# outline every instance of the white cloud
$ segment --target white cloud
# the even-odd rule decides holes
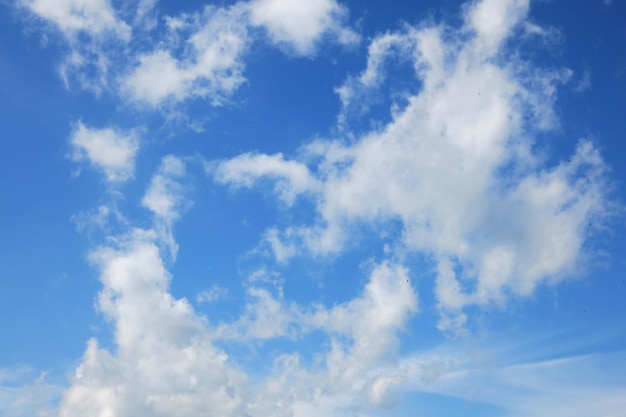
[[[80,212],[72,216],[72,220],[74,221],[79,232],[90,232],[98,230],[102,231],[106,231],[110,229],[112,225],[120,224],[126,226],[127,222],[124,216],[114,202],[100,204],[97,208],[87,211]]]
[[[440,328],[461,331],[466,318],[461,309],[472,304],[504,303],[509,294],[530,295],[541,282],[556,282],[571,275],[581,266],[589,220],[604,216],[606,203],[605,166],[591,143],[582,139],[570,161],[547,167],[532,150],[536,132],[558,125],[553,110],[558,84],[568,77],[569,71],[540,70],[515,58],[515,52],[503,49],[507,39],[524,20],[528,5],[526,1],[494,2],[487,0],[466,8],[466,24],[461,30],[440,26],[405,28],[402,32],[385,34],[373,40],[366,70],[345,85],[343,101],[384,81],[383,62],[399,47],[412,61],[421,90],[409,98],[406,107],[393,113],[387,126],[363,134],[355,141],[317,141],[303,148],[304,158],[285,161],[282,156],[244,155],[222,163],[216,173],[217,180],[236,186],[251,186],[264,177],[278,182],[275,191],[283,201],[293,201],[298,195],[309,196],[318,212],[311,224],[291,226],[282,231],[271,227],[266,237],[280,262],[305,250],[316,256],[341,252],[352,239],[351,230],[361,224],[374,224],[384,228],[388,222],[399,220],[403,224],[397,252],[416,251],[430,255],[436,264],[436,292],[442,316]]]
[[[98,95],[109,88],[110,76],[116,65],[119,57],[116,53],[125,49],[132,39],[132,28],[123,19],[109,0],[18,0],[15,4],[47,23],[45,29],[53,28],[52,33],[60,33],[68,48],[67,54],[61,61],[58,67],[59,74],[68,90],[75,81],[82,88]]]
[[[100,129],[87,127],[79,121],[70,138],[70,144],[72,148],[71,158],[76,162],[86,161],[104,174],[108,182],[123,182],[133,177],[136,154],[139,148],[139,142],[133,132],[125,133],[110,128]]]
[[[196,301],[202,303],[209,303],[220,299],[229,294],[228,288],[218,286],[214,284],[209,289],[199,292],[196,297]]]
[[[402,255],[408,251],[424,252],[436,263],[436,293],[443,331],[462,331],[467,317],[462,309],[471,304],[504,303],[510,294],[529,295],[541,281],[558,281],[574,271],[584,248],[587,220],[603,214],[605,195],[602,160],[590,142],[581,141],[570,161],[548,166],[532,150],[535,131],[554,125],[552,107],[560,77],[508,58],[500,48],[524,15],[527,3],[510,1],[497,4],[487,0],[467,8],[466,26],[459,32],[443,27],[410,28],[373,39],[366,70],[348,86],[356,96],[385,82],[384,66],[394,47],[408,52],[422,89],[381,128],[361,135],[352,141],[317,141],[304,147],[301,159],[288,160],[281,155],[246,154],[218,164],[213,172],[218,183],[251,189],[267,178],[281,202],[291,207],[298,198],[309,198],[317,216],[304,226],[269,227],[263,237],[280,262],[300,254],[324,255],[343,251],[353,237],[352,229],[364,224],[384,229],[391,222],[402,226],[395,246],[386,252],[392,260],[371,264],[367,282],[356,296],[335,305],[301,305],[285,301],[279,279],[262,268],[248,279],[248,301],[237,320],[214,326],[186,300],[172,296],[164,248],[176,255],[172,229],[186,205],[186,165],[181,158],[166,156],[150,182],[141,204],[153,213],[153,226],[126,230],[90,252],[89,260],[98,271],[102,286],[96,306],[115,331],[110,348],[91,338],[60,404],[59,417],[167,416],[288,417],[365,415],[396,404],[398,390],[413,390],[476,400],[466,392],[469,383],[485,387],[487,394],[479,400],[504,407],[512,415],[538,415],[565,402],[562,415],[575,416],[599,411],[607,416],[621,412],[623,386],[607,384],[607,392],[585,391],[589,385],[570,383],[586,376],[576,368],[560,367],[556,379],[543,379],[555,362],[486,364],[457,352],[431,352],[398,359],[401,332],[418,310],[418,297]],[[224,73],[238,69],[240,22],[226,11],[209,8],[206,14],[170,22],[173,31],[191,31],[185,38],[188,50],[178,58],[166,44],[141,58],[125,87],[132,98],[154,106],[195,96],[214,98],[225,92],[219,70],[202,68],[200,63],[225,54]],[[72,138],[76,160],[88,160],[114,182],[132,177],[137,140],[109,129],[91,129],[79,124]],[[247,371],[223,346],[259,344],[272,339],[300,341],[313,335],[324,340],[309,356],[288,342],[263,358],[264,372]],[[284,40],[300,53],[308,53],[324,30],[318,28],[309,32],[286,32]],[[163,67],[167,82],[153,94],[147,87],[159,80],[158,64]],[[218,286],[198,295],[198,301],[213,299],[222,292]],[[533,394],[520,397],[512,387],[520,380]],[[273,279],[278,282],[275,293],[264,287]],[[95,219],[106,218],[111,213],[101,209]],[[233,42],[219,38],[233,34]]]
[[[152,230],[135,230],[128,235],[116,238],[116,246],[101,247],[91,253],[90,259],[100,270],[103,287],[98,298],[98,307],[115,328],[115,354],[100,347],[95,339],[90,340],[83,358],[72,379],[72,386],[64,393],[59,416],[64,417],[126,415],[181,416],[187,417],[213,415],[241,415],[242,400],[240,387],[246,377],[229,365],[227,355],[212,344],[202,318],[196,314],[186,299],[176,299],[168,293],[170,277],[163,264],[158,246],[159,235]]]
[[[182,160],[171,155],[162,158],[161,164],[156,174],[152,179],[149,187],[142,201],[143,205],[154,213],[157,217],[165,220],[170,223],[178,219],[183,199],[183,187],[177,180],[182,178],[185,174],[185,166]]]
[[[511,34],[511,33],[521,21],[525,20],[529,6],[529,0],[483,0],[472,5],[469,10],[466,17],[468,27],[476,32],[476,37],[475,41],[478,52],[493,55],[501,45]]]
[[[122,81],[121,90],[132,99],[154,107],[168,101],[176,103],[189,98],[209,98],[215,106],[221,103],[245,81],[243,74],[243,53],[247,50],[248,38],[242,7],[237,4],[229,8],[218,8],[207,6],[202,14],[168,19],[172,39],[178,40],[179,33],[191,32],[182,45],[165,45],[147,54],[139,55],[138,64]],[[181,57],[174,56],[172,49],[183,47],[185,51]]]
[[[396,352],[399,333],[417,309],[417,297],[409,282],[408,269],[388,261],[372,266],[369,280],[362,292],[353,299],[329,308],[319,305],[302,306],[284,301],[279,287],[277,298],[264,287],[268,273],[261,271],[250,276],[249,301],[238,320],[213,327],[197,313],[186,299],[173,297],[169,290],[171,277],[164,263],[161,247],[170,245],[171,231],[164,232],[160,225],[165,221],[170,225],[177,219],[178,187],[169,182],[182,180],[184,166],[180,159],[165,157],[145,196],[158,195],[160,198],[144,198],[144,205],[155,212],[154,226],[149,229],[130,229],[122,235],[109,237],[106,244],[91,251],[88,259],[99,271],[102,288],[97,299],[97,307],[114,328],[113,348],[102,347],[96,339],[91,339],[60,403],[59,417],[106,416],[122,415],[181,416],[302,416],[324,410],[330,417],[346,409],[366,409],[389,404],[387,389],[398,382],[393,378],[371,373],[372,368],[388,362]],[[284,337],[297,337],[319,329],[332,341],[321,357],[322,364],[309,370],[301,365],[299,354],[281,353],[266,361],[271,369],[262,381],[253,382],[215,342],[244,343]]]
[[[182,210],[191,203],[184,198],[187,190],[183,182],[186,172],[186,166],[182,160],[171,155],[168,155],[163,158],[159,167],[156,173],[151,180],[150,184],[142,200],[142,205],[150,210],[154,215],[154,228],[158,234],[160,243],[165,246],[168,250],[172,260],[176,258],[178,247],[173,236],[172,228],[175,221],[179,219]]]
[[[38,377],[30,368],[24,367],[15,367],[13,368],[0,368],[0,413],[6,417],[50,417],[54,416],[55,405],[61,393],[61,387],[52,384],[46,380],[47,376],[45,372],[40,373]]]
[[[110,34],[124,40],[128,40],[131,35],[131,29],[125,22],[120,19],[109,0],[19,0],[20,5],[27,8],[33,13],[41,18],[51,21],[68,37],[73,37],[78,32],[85,32],[95,36]]]
[[[60,32],[69,51],[59,64],[59,73],[67,88],[76,83],[82,88],[96,94],[115,93],[137,104],[152,108],[180,103],[192,99],[207,99],[216,107],[230,101],[233,94],[246,80],[243,74],[245,63],[244,57],[251,43],[260,39],[260,30],[250,30],[261,27],[267,30],[270,42],[299,55],[313,56],[322,39],[329,38],[345,46],[359,41],[359,36],[343,24],[347,19],[347,9],[333,0],[313,0],[304,2],[291,0],[276,0],[240,1],[224,7],[208,5],[198,12],[183,13],[173,16],[157,16],[156,0],[139,0],[116,8],[110,0],[18,0],[18,6],[50,24]]]
[[[503,357],[501,352],[494,352],[493,348],[483,347],[480,355],[476,356],[458,351],[439,352],[435,351],[404,360],[398,367],[405,378],[405,389],[434,394],[497,406],[502,416],[517,417],[532,415],[583,417],[590,414],[606,417],[614,416],[619,417],[624,416],[626,386],[601,371],[614,362],[621,353],[609,354],[593,354],[578,356],[559,356],[553,359],[520,360],[509,352]],[[422,380],[428,360],[437,365],[437,378],[429,382]],[[615,370],[616,375],[624,367],[620,363]]]
[[[251,188],[263,177],[268,177],[275,181],[274,190],[287,205],[292,205],[297,195],[316,188],[317,182],[312,176],[306,166],[294,161],[285,161],[281,153],[270,156],[266,155],[244,154],[230,160],[222,162],[218,165],[214,173],[214,177],[217,182],[231,185],[238,188],[242,187]]]
[[[335,89],[340,99],[342,107],[339,117],[339,126],[343,128],[347,118],[353,113],[360,115],[364,114],[369,108],[371,98],[385,80],[385,64],[393,58],[403,61],[410,61],[414,59],[416,37],[419,33],[408,26],[405,33],[386,33],[373,39],[368,47],[368,55],[366,68],[358,77],[349,77],[342,86]]]
[[[284,46],[299,55],[313,55],[321,38],[325,36],[331,36],[337,43],[345,45],[353,44],[359,41],[359,36],[352,30],[343,25],[347,17],[347,9],[333,0],[310,0],[306,1],[292,0],[253,0],[248,5],[250,12],[250,20],[253,25],[265,27],[272,41],[280,46]]]
[[[336,362],[328,365],[336,373],[335,378],[348,378],[360,368],[367,369],[383,358],[385,354],[393,352],[397,342],[396,335],[404,326],[408,320],[417,310],[417,296],[410,283],[408,270],[402,266],[385,262],[374,267],[371,272],[369,281],[365,287],[362,295],[350,301],[327,310],[323,309],[315,313],[311,319],[313,324],[332,334],[347,335],[353,340],[348,352],[338,350],[329,354]]]

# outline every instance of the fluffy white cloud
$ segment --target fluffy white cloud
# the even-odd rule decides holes
[[[263,177],[267,177],[275,181],[274,190],[287,205],[292,205],[297,195],[316,188],[318,182],[313,177],[306,166],[294,161],[285,161],[281,153],[270,156],[266,155],[244,154],[230,160],[220,163],[215,170],[214,177],[217,182],[224,184],[230,184],[238,188],[243,187],[250,188]]]
[[[65,392],[60,410],[60,417],[128,415],[179,416],[240,415],[241,407],[240,391],[236,389],[246,377],[229,366],[227,355],[213,346],[204,327],[204,323],[185,299],[175,299],[168,292],[169,275],[165,269],[156,244],[154,232],[138,230],[120,240],[118,248],[104,247],[92,253],[91,259],[100,269],[103,288],[98,298],[98,307],[115,326],[115,355],[100,347],[94,339],[90,341],[81,363],[72,379],[72,386]]]
[[[142,203],[154,213],[154,226],[149,229],[130,229],[127,233],[108,239],[109,243],[92,251],[89,257],[92,264],[99,269],[103,287],[98,296],[97,307],[113,325],[115,349],[114,353],[100,346],[95,339],[90,340],[82,360],[63,396],[59,413],[61,417],[95,416],[99,417],[141,415],[166,416],[241,415],[242,404],[240,387],[246,376],[229,365],[227,354],[214,346],[204,318],[196,314],[187,299],[175,299],[169,292],[170,277],[162,257],[162,247],[168,248],[174,258],[176,246],[171,233],[172,223],[178,218],[183,202],[183,187],[180,183],[185,173],[185,163],[172,156],[166,156],[152,179]]]
[[[168,222],[172,222],[178,218],[183,198],[183,188],[178,179],[182,178],[185,174],[185,164],[178,158],[171,155],[164,157],[156,174],[152,179],[149,187],[141,203],[153,212],[156,216],[165,220]]]
[[[148,186],[141,204],[153,214],[152,227],[129,229],[93,250],[88,258],[98,271],[102,286],[96,304],[114,331],[111,347],[91,338],[60,404],[59,417],[193,416],[299,417],[377,414],[381,407],[394,407],[398,390],[413,390],[470,399],[466,386],[473,384],[489,389],[483,401],[501,406],[514,415],[539,415],[555,400],[561,403],[577,399],[607,416],[623,410],[622,385],[607,385],[607,391],[582,395],[589,386],[563,384],[585,376],[568,367],[548,384],[543,377],[555,363],[536,361],[525,366],[484,363],[459,352],[431,352],[398,359],[401,332],[418,310],[418,297],[402,255],[408,251],[427,253],[435,264],[437,302],[441,312],[440,328],[447,331],[462,328],[466,317],[462,310],[470,304],[503,303],[509,294],[528,295],[543,281],[558,281],[574,271],[583,252],[589,218],[602,217],[605,200],[602,159],[589,141],[581,141],[570,161],[550,166],[532,151],[535,131],[554,125],[552,106],[561,73],[539,71],[509,57],[502,46],[522,21],[528,4],[520,1],[483,1],[466,8],[465,26],[458,31],[441,26],[408,28],[373,39],[366,70],[339,90],[346,109],[370,90],[386,83],[384,69],[389,57],[404,57],[413,67],[422,89],[392,114],[389,124],[348,141],[316,141],[304,147],[301,159],[250,153],[222,162],[210,170],[217,182],[250,189],[268,180],[281,202],[291,207],[300,196],[312,202],[317,214],[311,223],[281,229],[269,227],[263,237],[281,262],[299,254],[329,254],[343,251],[353,237],[352,229],[364,224],[383,229],[390,223],[401,225],[399,235],[385,230],[395,241],[386,251],[390,260],[371,264],[367,282],[353,298],[333,305],[300,305],[284,299],[279,279],[260,269],[246,283],[248,300],[237,320],[213,325],[184,298],[175,298],[169,290],[171,278],[163,254],[177,252],[172,230],[185,205],[185,161],[166,156]],[[176,56],[169,44],[143,57],[125,82],[126,91],[133,99],[155,106],[196,96],[214,98],[232,90],[223,87],[219,68],[199,64],[224,55],[224,75],[237,68],[245,38],[232,9],[208,9],[205,14],[170,20],[171,36],[185,38],[183,55]],[[133,138],[111,130],[91,129],[79,124],[72,138],[76,159],[89,161],[114,182],[133,175],[122,161],[134,161]],[[259,345],[272,338],[285,343],[264,358],[262,371],[249,370],[226,352],[235,344]],[[298,53],[309,53],[327,26],[309,32],[286,29],[277,42],[291,43]],[[291,343],[319,336],[324,342],[309,356]],[[535,389],[529,397],[512,395],[513,380]],[[319,7],[328,14],[334,2],[321,2],[308,6],[289,3],[290,7]],[[217,286],[197,297],[201,302],[221,294]],[[560,415],[579,416],[572,406]],[[100,210],[96,218],[108,218],[108,210]],[[260,0],[251,7],[276,5]],[[265,286],[273,279],[278,282],[273,291]]]
[[[33,13],[41,18],[51,21],[67,36],[73,36],[78,32],[84,32],[97,36],[109,33],[121,39],[128,40],[131,34],[131,29],[125,22],[120,19],[109,0],[19,0],[19,4],[27,8]]]
[[[190,32],[182,45],[167,45],[152,52],[139,56],[138,65],[123,79],[121,90],[134,100],[153,106],[157,106],[166,101],[179,102],[189,98],[208,98],[214,105],[218,105],[244,82],[242,56],[247,47],[248,41],[247,29],[242,8],[238,3],[229,8],[206,7],[202,14],[168,19],[171,39],[178,39],[181,33]],[[172,49],[181,47],[185,50],[181,57],[174,56]]]
[[[123,182],[133,177],[136,154],[139,148],[139,142],[134,133],[121,132],[111,128],[100,129],[87,127],[79,121],[70,138],[70,144],[72,148],[71,158],[76,162],[86,161],[99,170],[103,172],[108,182]]]
[[[360,224],[384,225],[398,220],[403,224],[397,252],[418,251],[430,255],[436,265],[436,293],[442,314],[441,329],[458,330],[464,323],[463,307],[471,304],[504,303],[508,294],[529,295],[541,281],[556,282],[574,273],[580,265],[590,219],[601,218],[606,207],[603,161],[591,143],[582,139],[569,161],[547,167],[532,150],[536,132],[557,125],[553,110],[557,85],[567,77],[567,71],[543,71],[518,60],[503,45],[523,22],[528,6],[527,1],[486,2],[475,3],[466,9],[465,24],[460,30],[442,26],[407,28],[400,32],[385,34],[371,42],[367,69],[338,90],[345,106],[350,105],[350,98],[384,82],[384,60],[397,52],[412,63],[421,90],[407,100],[406,106],[391,113],[391,121],[382,128],[361,135],[356,141],[317,141],[304,147],[301,160],[284,161],[282,156],[244,155],[222,163],[216,173],[218,181],[250,187],[263,177],[278,181],[275,190],[282,200],[292,201],[298,195],[309,195],[317,210],[317,219],[311,224],[279,230],[271,228],[266,236],[279,261],[305,250],[317,255],[341,252],[351,238],[351,229]]]
[[[470,29],[476,31],[476,41],[477,51],[491,56],[496,53],[502,42],[509,38],[512,31],[516,29],[518,24],[525,19],[528,11],[530,0],[483,0],[472,6],[466,17],[466,23]]]
[[[82,88],[98,94],[113,92],[135,103],[154,108],[198,98],[209,100],[214,106],[223,105],[246,80],[243,74],[245,63],[244,56],[251,43],[260,38],[260,31],[251,29],[262,27],[268,31],[270,42],[299,55],[312,56],[323,37],[345,45],[358,42],[360,36],[344,25],[348,10],[333,0],[313,0],[309,1],[277,0],[240,1],[224,7],[208,5],[200,11],[156,18],[155,0],[137,1],[116,9],[110,0],[19,0],[17,4],[32,15],[44,20],[60,31],[69,49],[59,66],[59,72],[68,89],[76,82]]]
[[[304,416],[323,411],[331,417],[347,409],[366,409],[387,404],[386,390],[399,381],[373,372],[372,368],[386,364],[396,351],[399,333],[417,309],[417,296],[410,283],[408,269],[388,261],[372,266],[368,283],[355,298],[330,308],[320,305],[300,305],[284,302],[279,286],[278,298],[263,287],[267,273],[260,272],[251,277],[249,291],[250,301],[237,321],[213,327],[183,298],[177,299],[168,291],[171,278],[165,265],[162,247],[171,245],[171,227],[181,206],[180,182],[184,180],[184,164],[179,158],[165,157],[149,186],[142,204],[155,213],[153,228],[131,229],[125,234],[109,237],[106,245],[94,249],[89,256],[90,262],[99,270],[102,287],[97,299],[97,307],[114,328],[113,348],[104,348],[94,338],[89,341],[81,362],[71,379],[71,386],[64,392],[59,411],[59,417],[152,415],[173,417],[180,416]],[[282,353],[274,356],[270,373],[261,381],[253,382],[215,342],[244,343],[284,337],[297,338],[314,331],[321,331],[330,341],[329,347],[322,353],[320,365],[310,369],[300,364],[301,358],[297,353]]]
[[[272,41],[279,45],[285,46],[297,54],[302,55],[310,55],[314,53],[320,39],[324,36],[330,36],[337,42],[344,45],[353,44],[359,41],[359,36],[352,30],[344,26],[347,15],[347,9],[333,0],[310,0],[306,1],[290,0],[254,0],[249,3],[250,20],[253,25],[265,27]]]

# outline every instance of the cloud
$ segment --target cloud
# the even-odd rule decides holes
[[[121,81],[121,91],[133,100],[155,107],[165,102],[180,102],[189,98],[209,98],[214,105],[219,105],[246,80],[243,76],[243,56],[249,42],[242,8],[238,3],[228,8],[219,8],[207,6],[202,13],[167,19],[171,39],[175,39],[173,45],[164,45],[149,53],[140,55],[136,66]],[[173,51],[179,48],[184,50],[181,56],[175,56]],[[181,34],[186,34],[183,44],[179,44]]]
[[[58,417],[164,416],[285,417],[372,415],[396,406],[400,392],[429,393],[498,405],[511,416],[556,414],[568,416],[622,412],[624,387],[618,383],[600,384],[605,375],[593,375],[603,391],[581,382],[595,357],[530,358],[496,353],[486,342],[477,358],[455,346],[406,355],[401,348],[402,333],[421,308],[406,254],[423,253],[432,262],[441,331],[464,332],[468,305],[505,304],[510,296],[529,296],[542,282],[557,282],[574,273],[585,253],[589,220],[601,222],[607,206],[606,167],[591,141],[581,140],[569,160],[550,164],[534,148],[537,133],[558,125],[553,109],[558,85],[567,78],[567,72],[543,70],[516,58],[508,43],[524,22],[528,2],[483,0],[466,6],[462,28],[437,25],[408,27],[372,39],[365,71],[348,79],[339,90],[349,130],[349,108],[388,81],[385,69],[392,57],[412,65],[417,93],[410,93],[405,106],[391,111],[388,123],[366,132],[346,132],[346,138],[310,142],[292,159],[279,154],[246,153],[213,165],[209,171],[220,185],[252,189],[266,183],[287,209],[296,209],[296,202],[313,205],[314,217],[302,224],[267,228],[262,237],[280,263],[296,256],[324,256],[343,252],[357,241],[361,229],[376,229],[389,238],[378,241],[387,258],[365,264],[365,284],[343,302],[299,304],[285,299],[280,276],[261,268],[247,279],[245,305],[227,320],[216,324],[197,312],[185,297],[176,298],[170,289],[172,278],[168,262],[177,258],[173,227],[190,203],[186,159],[170,155],[163,158],[140,201],[152,218],[139,224],[123,221],[123,229],[92,249],[87,259],[98,272],[101,288],[95,304],[114,332],[110,343],[90,338],[60,402]],[[167,18],[168,38],[141,57],[123,79],[123,91],[131,99],[153,108],[198,97],[219,102],[239,86],[242,61],[249,35],[237,5],[224,9],[209,7],[202,13]],[[92,129],[79,122],[70,140],[73,160],[89,162],[114,184],[132,178],[138,145],[136,136],[111,129]],[[310,27],[297,28],[277,21],[274,8],[284,3],[259,0],[250,5],[262,11],[258,25],[265,26],[274,41],[309,56],[323,35],[337,32],[337,2],[287,3],[286,13],[311,13]],[[241,347],[263,347],[273,341],[260,365],[247,365]],[[114,212],[102,205],[88,221],[105,224]],[[198,294],[197,302],[209,301],[223,294],[219,286]],[[355,116],[368,115],[366,105]],[[148,11],[154,3],[141,2]]]
[[[99,272],[102,288],[97,297],[97,308],[111,324],[114,334],[112,348],[103,347],[95,338],[89,340],[80,364],[74,373],[60,403],[59,417],[124,415],[183,416],[187,417],[213,415],[228,416],[302,416],[324,410],[330,417],[346,409],[360,409],[387,404],[385,391],[397,381],[370,372],[372,368],[388,362],[398,349],[398,334],[417,310],[417,296],[409,281],[408,269],[388,261],[372,265],[367,284],[355,298],[329,308],[321,305],[299,305],[285,302],[279,289],[277,297],[263,287],[266,283],[258,273],[251,277],[249,291],[250,300],[236,321],[211,327],[206,318],[198,314],[186,299],[173,297],[169,289],[171,278],[163,258],[163,249],[171,245],[171,225],[176,219],[181,202],[178,181],[184,181],[184,165],[180,159],[170,156],[163,159],[148,188],[142,204],[154,212],[154,222],[151,228],[128,228],[126,232],[108,238],[107,243],[92,250],[88,259]],[[321,358],[323,366],[310,369],[300,365],[302,358],[299,354],[281,352],[274,355],[270,373],[260,382],[251,381],[249,375],[217,343],[246,343],[281,338],[298,338],[320,330],[331,342]],[[168,223],[168,229],[161,226],[164,221]]]
[[[591,74],[589,70],[584,70],[580,78],[577,83],[573,88],[574,92],[581,93],[590,90],[592,86],[591,79]]]
[[[207,5],[201,11],[156,17],[155,0],[140,0],[116,9],[110,0],[20,0],[17,4],[30,15],[49,23],[53,33],[58,32],[68,50],[59,66],[59,73],[67,88],[76,82],[82,88],[98,95],[109,93],[118,95],[134,104],[147,109],[167,108],[188,100],[203,99],[215,106],[223,105],[246,80],[244,75],[245,57],[251,45],[261,39],[259,26],[267,31],[271,43],[298,55],[312,56],[323,39],[328,38],[342,45],[354,44],[360,37],[344,25],[348,13],[346,8],[333,0],[317,0],[304,2],[289,0],[276,0],[240,1],[224,7]]]
[[[232,159],[219,163],[214,173],[214,178],[218,183],[229,184],[237,188],[252,188],[262,177],[267,177],[275,181],[274,190],[287,205],[293,205],[297,195],[316,188],[317,183],[306,166],[294,161],[285,161],[281,153],[270,156],[266,155],[244,154]]]
[[[81,88],[99,95],[108,90],[112,72],[114,72],[119,60],[119,51],[123,52],[132,40],[133,28],[124,19],[109,0],[17,0],[16,5],[41,21],[46,23],[43,30],[45,43],[47,44],[48,33],[59,34],[67,51],[57,69],[67,89],[76,81]]]
[[[386,33],[373,39],[368,47],[368,55],[366,69],[357,77],[349,76],[342,86],[335,89],[340,99],[342,107],[339,117],[339,126],[345,128],[346,120],[353,112],[361,116],[366,113],[372,100],[385,80],[385,66],[393,57],[399,61],[410,61],[415,51],[415,36],[417,32],[408,27],[405,33]]]
[[[165,267],[159,247],[170,243],[168,234],[162,234],[157,222],[155,229],[131,229],[125,234],[110,239],[110,244],[92,250],[89,259],[98,268],[103,287],[98,296],[97,306],[114,328],[115,353],[100,346],[94,338],[90,340],[81,362],[71,379],[71,386],[65,391],[60,406],[59,417],[123,415],[186,416],[225,415],[241,415],[242,409],[241,391],[237,388],[246,380],[245,375],[230,366],[227,355],[213,345],[202,317],[196,314],[186,299],[176,299],[169,292],[170,276]],[[166,161],[160,175],[169,170]],[[173,212],[169,209],[164,212],[166,219]]]
[[[298,55],[310,56],[315,53],[320,39],[324,36],[328,36],[338,43],[344,45],[356,44],[359,40],[359,36],[352,30],[343,25],[348,13],[346,8],[333,0],[311,0],[306,2],[295,0],[253,0],[248,5],[250,12],[250,21],[253,25],[265,27],[271,40],[278,45],[284,47]]]
[[[183,186],[177,181],[185,175],[185,166],[182,160],[171,155],[162,158],[161,164],[157,172],[151,180],[150,185],[141,203],[159,218],[171,223],[179,217],[179,213],[183,199]]]
[[[492,55],[500,48],[503,42],[508,39],[519,23],[525,19],[529,8],[530,0],[506,0],[502,1],[494,0],[483,0],[470,6],[466,16],[466,24],[470,30],[474,31],[476,35],[475,41],[476,52]]]
[[[4,417],[29,417],[33,416],[42,417],[53,417],[56,404],[61,393],[62,388],[47,381],[47,374],[43,372],[36,376],[31,368],[24,367],[16,367],[12,368],[0,368],[0,411]]]
[[[94,167],[105,175],[106,180],[111,183],[118,183],[126,181],[133,177],[136,154],[139,148],[139,141],[133,132],[121,132],[111,128],[99,129],[86,126],[82,122],[78,122],[72,133],[69,141],[72,148],[71,159],[77,162],[87,161]]]
[[[595,353],[577,356],[558,356],[554,358],[519,361],[513,352],[496,352],[484,346],[482,359],[472,358],[466,354],[458,352],[428,352],[421,357],[408,358],[400,367],[405,373],[405,389],[433,394],[496,406],[500,415],[511,417],[534,415],[581,417],[591,414],[607,417],[624,415],[626,385],[600,371],[612,365],[623,352],[608,354]],[[426,364],[428,360],[440,363],[437,380],[426,382],[419,377],[425,369],[421,364]]]
[[[220,299],[229,294],[229,290],[227,288],[221,287],[215,284],[208,289],[203,291],[199,292],[196,297],[196,301],[200,303],[209,303]]]
[[[214,177],[219,181],[236,187],[251,186],[262,179],[276,182],[274,190],[282,201],[292,201],[300,195],[312,202],[317,212],[311,223],[279,229],[272,227],[265,234],[279,261],[298,254],[326,255],[343,252],[361,224],[384,228],[399,221],[402,226],[395,248],[399,255],[407,251],[426,253],[434,262],[442,330],[461,331],[466,319],[461,310],[468,305],[504,304],[509,295],[529,296],[541,282],[557,282],[576,273],[584,256],[589,221],[603,218],[608,204],[604,162],[591,142],[581,139],[570,160],[548,167],[533,149],[537,133],[558,125],[553,109],[558,85],[568,79],[568,70],[543,70],[515,58],[515,51],[508,46],[517,27],[522,26],[528,7],[527,1],[493,2],[489,0],[467,6],[464,26],[457,29],[440,25],[406,27],[400,32],[383,34],[371,42],[366,70],[358,77],[349,78],[341,97],[346,107],[352,95],[365,94],[369,88],[384,82],[383,61],[400,49],[412,63],[420,90],[408,98],[406,106],[391,113],[390,123],[350,140],[319,140],[304,146],[298,159],[286,160],[280,155],[247,154],[222,162]]]
[[[174,222],[178,220],[182,210],[191,204],[185,197],[188,190],[183,181],[186,174],[186,167],[184,161],[172,155],[168,155],[163,158],[159,167],[156,173],[152,178],[149,186],[141,202],[143,206],[151,211],[154,216],[154,230],[158,233],[160,243],[168,248],[169,254],[174,261],[178,251],[178,246],[175,241],[172,230]]]
[[[68,37],[73,37],[82,32],[95,36],[111,35],[123,40],[129,40],[131,33],[131,28],[123,21],[119,17],[109,0],[18,0],[20,5],[29,9],[33,14],[54,24]]]

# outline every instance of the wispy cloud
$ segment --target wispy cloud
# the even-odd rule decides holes
[[[574,91],[579,93],[587,91],[592,88],[591,78],[591,74],[589,70],[584,70],[578,81],[574,87]]]
[[[227,288],[218,286],[214,284],[209,289],[199,292],[196,297],[196,301],[202,303],[209,303],[220,299],[228,295],[229,291]]]
[[[55,415],[56,406],[63,389],[61,386],[55,385],[49,382],[45,372],[41,373],[37,376],[31,368],[16,367],[12,368],[0,368],[0,411],[4,417],[29,417],[33,416],[42,417],[51,417]]]
[[[600,370],[615,364],[620,370],[624,367],[618,360],[624,356],[624,352],[606,353],[596,353],[580,356],[560,356],[550,359],[538,359],[515,363],[515,356],[509,356],[511,352],[501,352],[490,358],[484,354],[490,352],[487,347],[483,352],[483,359],[475,360],[463,353],[439,352],[435,351],[427,353],[424,358],[414,358],[404,362],[403,368],[407,370],[406,388],[439,395],[461,399],[470,403],[477,402],[497,406],[501,415],[514,417],[532,415],[580,417],[590,413],[604,417],[624,415],[622,410],[625,404],[626,385],[614,378],[621,371],[617,369],[611,376]],[[439,363],[437,378],[427,382],[420,378],[425,368],[422,363]]]

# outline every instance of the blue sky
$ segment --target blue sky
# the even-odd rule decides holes
[[[626,106],[626,3],[619,0],[552,1],[496,0],[434,2],[299,0],[198,1],[20,0],[0,2],[0,171],[0,318],[0,412],[8,417],[243,416],[626,416],[626,342],[624,205]]]

